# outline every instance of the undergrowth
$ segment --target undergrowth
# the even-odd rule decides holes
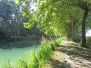
[[[91,49],[91,37],[87,37],[86,39],[86,43],[89,48]]]

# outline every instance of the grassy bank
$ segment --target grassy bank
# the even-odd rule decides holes
[[[22,59],[17,62],[14,63],[16,64],[10,65],[10,62],[8,62],[8,65],[3,65],[2,68],[42,68],[42,67],[47,61],[47,60],[51,58],[53,50],[57,49],[55,48],[63,41],[61,39],[51,40],[52,41],[46,40],[45,39],[41,42],[41,46],[36,54],[34,51],[28,52],[28,58],[29,59],[25,60]]]

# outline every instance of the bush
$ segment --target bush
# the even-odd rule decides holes
[[[39,60],[37,55],[33,50],[31,53],[30,51],[30,55],[29,53],[27,64],[28,62],[27,66],[28,64],[28,68],[39,68]]]
[[[61,42],[62,44],[62,39],[55,39],[57,40],[52,40],[50,43],[52,50],[55,50],[58,45],[60,45]]]
[[[38,56],[39,60],[39,63],[41,67],[49,58],[50,60],[50,58],[52,55],[52,50],[50,45],[42,45],[42,46],[39,50]]]
[[[81,42],[81,36],[76,36],[75,40],[73,41],[79,43]]]
[[[91,37],[87,37],[86,39],[86,43],[89,48],[91,48]]]
[[[57,46],[57,43],[53,41],[52,40],[50,44],[53,51],[54,50],[55,50]]]

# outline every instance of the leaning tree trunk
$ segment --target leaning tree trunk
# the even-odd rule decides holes
[[[82,42],[81,46],[86,47],[87,47],[86,42],[86,35],[85,28],[85,24],[88,14],[88,10],[86,11],[84,11],[82,22]]]

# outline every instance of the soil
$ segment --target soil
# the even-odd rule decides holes
[[[52,58],[41,68],[91,68],[91,50],[89,49],[87,49],[82,47],[81,48],[79,44],[69,41],[64,41],[64,44],[59,45],[53,53]]]

